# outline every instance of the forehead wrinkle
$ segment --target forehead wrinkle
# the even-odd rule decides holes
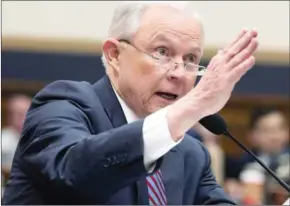
[[[190,35],[183,32],[178,31],[173,29],[166,29],[162,31],[159,30],[153,35],[149,41],[153,41],[157,39],[169,41],[172,41],[171,38],[170,38],[165,34],[167,33],[171,34],[175,36],[180,35],[188,39],[193,40],[198,40],[201,38],[197,36],[199,35],[194,36],[190,36]]]
[[[162,31],[158,31],[149,39],[148,43],[150,43],[154,41],[158,41],[159,40],[171,43],[176,43],[177,39],[175,42],[174,39],[176,38],[171,38],[166,35],[166,33],[172,35],[176,36],[180,35],[185,38],[190,40],[190,42],[187,42],[185,46],[187,46],[188,44],[189,50],[193,50],[199,52],[201,52],[201,49],[199,43],[200,37],[193,37],[187,34],[185,34],[175,30],[167,30],[169,29]]]
[[[150,37],[147,37],[149,40],[153,33],[153,34],[159,31],[165,30],[170,30],[186,37],[190,39],[196,40],[200,40],[203,35],[202,26],[199,21],[192,17],[170,8],[164,8],[160,9],[155,7],[147,10],[141,17],[140,24],[140,28],[138,29],[142,34],[147,33]]]
[[[198,31],[191,29],[184,28],[180,29],[176,29],[172,23],[164,23],[166,22],[159,23],[153,22],[149,22],[147,23],[142,25],[142,30],[146,29],[151,30],[151,28],[156,31],[153,33],[158,33],[153,36],[159,35],[158,31],[159,33],[163,32],[174,33],[182,35],[190,39],[200,39],[201,35],[201,29],[199,28],[197,29]],[[158,30],[155,29],[158,28]],[[186,29],[186,31],[183,30]]]

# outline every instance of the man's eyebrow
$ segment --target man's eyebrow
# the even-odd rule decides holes
[[[200,54],[201,52],[201,48],[196,46],[192,47],[189,51],[193,51],[195,53],[199,53]]]
[[[174,42],[169,38],[165,35],[163,34],[158,34],[152,38],[151,41],[151,42],[158,41],[162,41],[167,42],[173,44]],[[199,46],[192,46],[188,51],[195,53],[201,53],[202,50],[201,49]]]
[[[173,42],[170,40],[171,39],[166,36],[167,35],[162,34],[158,34],[152,38],[151,41],[152,42],[156,41],[157,40],[158,40],[169,42]]]

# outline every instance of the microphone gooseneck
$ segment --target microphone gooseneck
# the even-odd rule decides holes
[[[286,184],[282,179],[278,178],[276,174],[260,160],[254,153],[241,143],[238,139],[234,138],[228,130],[226,130],[223,134],[228,137],[232,140],[240,147],[245,151],[251,155],[268,173],[279,182],[279,184],[283,187],[290,193],[290,189],[289,185]]]
[[[269,174],[278,181],[278,183],[290,193],[290,187],[281,179],[277,177],[275,173],[260,160],[254,153],[241,143],[238,139],[234,138],[228,130],[227,127],[226,123],[223,118],[218,115],[219,114],[216,114],[212,115],[205,117],[199,121],[201,125],[202,125],[208,130],[214,134],[219,135],[223,134],[224,135],[228,137],[233,141],[241,148],[253,157]]]

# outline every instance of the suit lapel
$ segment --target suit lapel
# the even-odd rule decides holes
[[[183,155],[178,146],[175,147],[175,148],[171,150],[164,156],[163,161],[161,166],[162,178],[165,188],[166,196],[168,205],[181,205],[182,203],[183,190],[184,182],[184,160]]]
[[[101,103],[107,114],[107,115],[111,121],[113,128],[116,128],[128,123],[127,122],[121,106],[115,94],[109,79],[108,76],[104,76],[103,78],[93,85],[93,87],[99,98]]]
[[[141,178],[137,183],[137,194],[138,192],[137,196],[138,200],[137,198],[138,205],[149,205],[148,192],[147,188],[146,179],[145,177]]]
[[[123,125],[128,123],[127,122],[124,113],[120,104],[117,97],[116,96],[109,79],[108,76],[103,77],[103,78],[93,85],[94,89],[98,96],[103,106],[105,111],[111,122],[113,128],[115,128]],[[146,177],[142,178],[135,184],[135,188],[137,188],[137,204],[140,205],[147,205],[149,204],[147,188],[146,181]]]

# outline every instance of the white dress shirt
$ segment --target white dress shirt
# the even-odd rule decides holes
[[[176,143],[172,138],[168,127],[168,123],[166,117],[167,107],[166,107],[148,116],[144,119],[143,130],[144,155],[144,163],[145,167],[149,172],[153,171],[155,164],[156,160],[157,160],[164,155],[171,149],[181,142],[183,138],[182,138]],[[120,97],[114,89],[114,91],[118,99],[123,111],[128,124],[133,122],[139,119],[136,115]]]

